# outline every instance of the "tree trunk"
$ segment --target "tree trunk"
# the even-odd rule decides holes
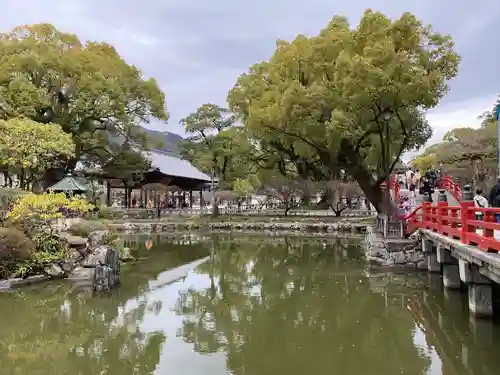
[[[394,213],[394,206],[391,201],[389,192],[383,190],[381,186],[374,178],[371,172],[364,167],[364,160],[361,155],[354,150],[348,141],[343,140],[341,144],[341,152],[345,159],[347,173],[356,180],[364,194],[375,208],[379,214],[386,214],[391,217]]]
[[[25,189],[25,170],[22,168],[21,167],[19,178],[19,183],[20,189]]]
[[[211,215],[212,217],[216,217],[220,216],[220,212],[219,205],[218,207],[219,202],[218,198],[216,196],[215,191],[212,191],[213,196],[212,197],[212,211]]]
[[[212,217],[216,217],[220,216],[220,210],[217,202],[215,202],[212,206]]]
[[[291,208],[291,205],[290,205],[288,200],[285,200],[284,205],[284,216],[288,216],[288,213]]]
[[[332,187],[328,185],[324,191],[317,205],[319,209],[327,209],[331,207],[333,200],[333,192]]]

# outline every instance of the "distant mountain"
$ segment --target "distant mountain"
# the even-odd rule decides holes
[[[141,126],[136,126],[132,133],[138,139],[142,138],[145,134],[147,140],[147,144],[150,149],[155,149],[181,156],[180,155],[180,145],[184,138],[177,134],[166,131],[162,132],[148,129]],[[121,144],[124,142],[125,138],[122,136],[111,137],[111,142]]]
[[[159,149],[163,151],[173,153],[179,155],[180,153],[180,145],[184,138],[178,134],[172,133],[167,131],[163,132],[152,130],[141,127],[141,131],[145,132],[148,140],[149,147],[155,149]]]

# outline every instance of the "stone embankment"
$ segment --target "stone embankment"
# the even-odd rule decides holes
[[[181,231],[240,232],[268,232],[273,233],[277,232],[292,233],[312,233],[325,234],[352,233],[358,234],[366,232],[367,224],[346,221],[329,223],[325,222],[255,222],[251,221],[245,222],[240,222],[236,221],[199,223],[195,221],[191,222],[169,222],[155,221],[157,222],[146,221],[138,222],[112,223],[108,224],[110,230],[126,234],[153,233]]]
[[[155,210],[150,210],[138,208],[126,208],[111,207],[106,209],[106,217],[111,220],[153,220],[157,219],[157,214]],[[270,209],[258,210],[247,210],[239,211],[236,209],[221,209],[221,215],[243,218],[247,217],[252,218],[261,217],[270,220],[276,219],[284,216],[284,210],[274,210]],[[335,220],[335,214],[330,210],[304,210],[296,209],[289,212],[287,218],[292,218],[298,220],[305,220],[316,219],[321,217]],[[161,218],[181,218],[200,217],[200,209],[167,209],[161,211]],[[347,209],[342,212],[342,218],[374,217],[376,212],[366,209]],[[205,215],[209,212],[205,210]]]
[[[366,259],[373,265],[385,267],[396,266],[402,266],[420,269],[425,261],[424,254],[421,248],[421,239],[418,234],[412,235],[409,239],[391,238],[384,238],[374,231],[373,227],[368,227],[365,236],[365,251]]]
[[[67,235],[66,233],[60,234],[68,240],[70,248],[69,255],[67,259],[47,264],[44,268],[44,274],[23,278],[14,278],[0,281],[0,291],[23,286],[53,279],[61,279],[66,278],[92,284],[94,281],[94,275],[101,265],[110,263],[111,254],[117,252],[107,244],[108,231],[97,231],[90,234],[89,238]],[[114,268],[118,267],[115,264]]]

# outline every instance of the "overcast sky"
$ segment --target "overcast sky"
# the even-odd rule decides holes
[[[291,39],[298,33],[317,34],[335,13],[347,16],[353,24],[357,24],[364,10],[369,7],[395,18],[405,11],[412,12],[439,31],[453,36],[457,48],[463,59],[458,77],[451,84],[451,91],[438,108],[427,116],[435,131],[432,141],[439,140],[446,131],[452,127],[477,124],[476,116],[492,106],[499,91],[500,69],[494,69],[499,65],[500,49],[497,36],[500,29],[500,0],[453,1],[449,0],[398,0],[354,0],[346,1],[324,0],[256,0],[251,1],[219,0],[23,0],[0,0],[0,30],[6,31],[17,25],[44,22],[52,23],[61,30],[77,34],[81,39],[104,41],[112,43],[127,61],[139,67],[146,76],[155,76],[166,94],[167,103],[171,118],[168,124],[149,124],[151,128],[184,134],[178,121],[204,103],[211,102],[224,105],[227,92],[234,84],[238,76],[252,64],[267,58],[273,53],[276,38]]]

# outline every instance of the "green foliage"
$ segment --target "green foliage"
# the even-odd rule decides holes
[[[35,248],[33,243],[23,232],[13,228],[0,228],[0,278],[6,278],[10,275],[11,271],[10,271],[15,262],[28,260]]]
[[[33,235],[32,240],[35,245],[36,250],[33,254],[32,259],[36,264],[41,265],[54,261],[58,261],[66,258],[68,254],[69,246],[68,242],[63,238],[57,235],[47,231],[40,231]]]
[[[126,143],[118,147],[113,156],[103,167],[103,173],[107,176],[111,176],[120,180],[127,184],[132,184],[141,181],[143,178],[145,173],[151,169],[151,162],[147,159],[138,151],[133,149],[127,141]]]
[[[64,260],[68,255],[68,244],[66,240],[49,232],[43,231],[39,231],[30,239],[21,231],[14,228],[0,228],[0,278],[19,277],[23,277],[41,273],[43,272],[43,267],[51,262]]]
[[[73,168],[79,160],[89,164],[98,162],[104,164],[110,157],[110,137],[141,138],[141,136],[132,134],[134,125],[141,122],[148,122],[154,118],[165,120],[169,117],[165,107],[165,97],[154,78],[144,79],[137,68],[126,63],[112,46],[106,43],[91,42],[81,43],[75,35],[63,33],[50,24],[21,25],[8,33],[0,34],[0,119],[10,119],[18,117],[26,117],[41,123],[54,123],[60,125],[65,133],[70,134],[76,147],[75,154],[68,166]]]
[[[5,220],[10,209],[14,203],[19,197],[28,193],[27,191],[21,189],[13,188],[0,188],[0,220]]]
[[[37,194],[29,193],[17,199],[7,216],[8,220],[15,224],[19,223],[23,226],[26,233],[31,234],[50,226],[53,221],[63,217],[63,211],[79,214],[85,214],[94,207],[83,199],[77,196],[67,197],[65,193],[56,193],[50,192],[42,194]]]
[[[255,174],[254,165],[249,161],[254,151],[247,135],[242,127],[236,126],[236,117],[228,112],[228,110],[213,104],[204,104],[193,113],[181,120],[189,137],[182,147],[183,156],[201,170],[208,174],[214,174],[218,181],[219,189],[233,189],[233,184],[237,181],[246,180]]]
[[[435,153],[427,153],[429,154],[424,154],[417,157],[411,162],[412,167],[423,172],[428,171],[434,168],[437,168],[439,164],[438,159]]]
[[[299,35],[293,42],[279,41],[275,52],[269,60],[252,66],[247,73],[241,75],[228,97],[231,110],[241,118],[246,130],[277,163],[292,162],[302,177],[323,180],[334,178],[343,169],[356,180],[378,210],[383,211],[381,186],[403,152],[423,145],[430,138],[431,130],[423,115],[423,110],[435,107],[448,90],[447,81],[457,74],[459,58],[454,50],[451,37],[439,35],[408,12],[393,21],[382,14],[367,9],[358,26],[353,28],[344,17],[336,16],[317,36],[309,37]],[[378,179],[372,178],[374,169]]]
[[[43,176],[44,171],[49,168],[54,168],[74,155],[74,145],[71,135],[65,133],[59,125],[53,124],[42,124],[29,119],[13,118],[5,121],[0,119],[0,157],[3,168],[18,175],[23,179],[22,183],[29,182],[38,182]]]
[[[259,181],[255,178],[251,179],[236,179],[233,183],[233,191],[239,195],[241,196],[245,196],[251,194],[255,191],[255,188]]]

